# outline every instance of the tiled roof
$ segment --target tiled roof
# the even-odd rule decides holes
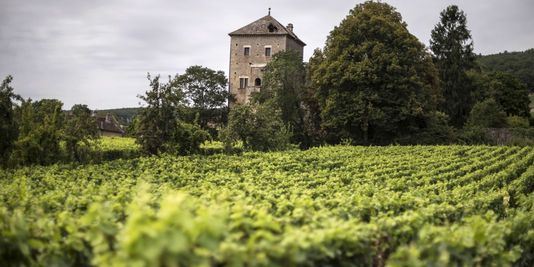
[[[229,36],[242,35],[288,35],[303,46],[307,45],[295,35],[296,34],[289,30],[274,18],[269,15],[266,16],[261,18],[237,30],[230,33]]]
[[[109,114],[103,117],[101,116],[97,116],[96,119],[98,127],[101,131],[111,132],[124,134],[125,132],[119,125],[115,118]]]

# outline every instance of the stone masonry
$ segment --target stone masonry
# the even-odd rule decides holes
[[[231,38],[230,51],[229,92],[234,96],[234,100],[229,103],[230,108],[234,105],[249,102],[251,93],[260,90],[263,82],[263,72],[266,65],[271,59],[273,55],[281,51],[293,50],[297,51],[302,55],[303,49],[306,44],[297,37],[293,31],[292,23],[285,27],[271,16],[269,11],[269,15],[261,18],[229,34]]]

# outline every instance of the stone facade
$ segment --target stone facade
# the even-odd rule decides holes
[[[263,72],[266,65],[271,59],[274,54],[282,51],[293,50],[297,51],[302,55],[305,44],[294,34],[292,23],[285,27],[270,15],[268,15],[240,29],[229,34],[231,38],[230,51],[229,91],[233,96],[235,101],[229,103],[230,107],[235,104],[250,102],[249,101],[251,93],[260,90],[263,83]]]

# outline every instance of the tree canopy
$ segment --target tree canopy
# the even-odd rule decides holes
[[[175,77],[176,85],[183,93],[185,98],[184,98],[194,115],[193,117],[198,116],[198,122],[202,128],[206,129],[208,122],[221,123],[223,117],[220,111],[226,107],[228,99],[230,95],[226,87],[228,82],[223,71],[217,71],[201,66],[196,65],[187,68],[184,74],[178,75]]]
[[[407,30],[407,26],[400,14],[390,4],[368,1],[355,7],[343,21],[331,32],[324,49],[324,57],[313,71],[312,78],[318,89],[318,95],[321,106],[322,127],[326,130],[329,142],[338,142],[342,139],[347,138],[361,144],[390,142],[403,135],[408,135],[418,129],[425,127],[425,119],[435,110],[440,97],[436,70],[423,44]]]

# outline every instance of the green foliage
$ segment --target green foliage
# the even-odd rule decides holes
[[[247,104],[233,106],[229,116],[228,126],[222,130],[220,134],[220,139],[224,142],[227,149],[231,149],[237,142],[241,141],[245,149],[261,151],[266,151],[283,150],[288,148],[291,134],[281,119],[279,110],[267,104]]]
[[[506,119],[506,124],[508,127],[515,128],[528,128],[530,127],[528,118],[526,118],[518,116],[508,116]]]
[[[205,67],[199,66],[191,66],[186,69],[185,73],[176,77],[176,84],[184,94],[191,109],[183,109],[189,113],[198,114],[198,120],[193,123],[199,123],[203,129],[208,129],[208,123],[220,124],[224,122],[224,110],[230,95],[226,88],[228,82],[223,71],[215,71]]]
[[[267,103],[280,110],[281,118],[284,124],[289,126],[292,132],[291,142],[301,144],[302,147],[309,147],[311,144],[310,135],[307,131],[310,127],[306,125],[306,114],[310,110],[306,107],[305,96],[306,70],[300,52],[290,50],[275,54],[267,65],[264,74],[262,88],[260,92],[254,93],[253,100],[261,104]]]
[[[519,258],[521,250],[518,246],[511,247],[506,243],[506,238],[511,232],[509,222],[497,222],[496,217],[493,213],[489,213],[484,216],[477,215],[472,217],[465,218],[462,224],[455,224],[451,226],[427,226],[420,230],[417,240],[410,246],[403,246],[393,255],[389,266],[511,266]]]
[[[20,96],[14,94],[13,89],[10,84],[12,81],[12,76],[7,76],[2,82],[0,86],[0,161],[0,165],[6,165],[13,147],[18,135],[18,127],[17,122],[15,116],[15,105],[14,101],[20,99]]]
[[[184,155],[187,154],[198,153],[200,150],[200,145],[206,141],[210,139],[210,137],[207,131],[203,130],[200,126],[183,122],[179,122],[179,124],[172,138],[171,147],[168,148],[167,151],[173,151],[178,154]]]
[[[494,98],[508,115],[515,115],[529,118],[530,114],[530,101],[526,85],[510,74],[499,72],[497,72],[490,75],[492,81],[489,88]]]
[[[66,149],[69,156],[72,160],[78,161],[82,161],[83,154],[80,150],[82,147],[88,148],[91,144],[90,140],[98,138],[99,134],[95,119],[92,115],[91,110],[85,105],[76,104],[72,107],[70,111],[66,116],[63,127],[63,139],[65,142]]]
[[[150,154],[158,154],[168,152],[182,154],[191,153],[199,150],[199,145],[209,138],[208,133],[201,129],[195,125],[186,123],[180,116],[183,109],[186,103],[185,92],[182,91],[181,77],[177,75],[173,80],[169,79],[169,83],[159,83],[159,75],[153,79],[148,75],[151,88],[145,95],[139,97],[146,102],[147,106],[141,110],[133,125],[137,141],[140,145],[143,152]]]
[[[499,105],[494,99],[490,98],[482,102],[475,104],[472,110],[471,110],[467,124],[467,127],[496,128],[504,127],[506,124],[506,114]]]
[[[467,20],[464,12],[459,9],[457,5],[451,5],[441,12],[440,17],[440,21],[434,28],[431,34],[430,47],[433,54],[433,60],[438,69],[443,91],[444,101],[441,109],[446,112],[450,118],[453,125],[457,127],[463,126],[466,121],[473,103],[472,98],[472,84],[466,72],[475,67],[475,56],[473,52],[473,45],[470,32],[467,28]]]
[[[432,113],[426,118],[425,122],[426,128],[422,129],[416,133],[410,136],[402,138],[396,140],[401,144],[423,144],[427,145],[434,144],[450,144],[458,142],[457,134],[454,128],[448,124],[449,119],[447,115],[442,112],[437,111]]]
[[[62,155],[60,145],[62,138],[62,129],[63,121],[62,104],[59,100],[51,99],[45,99],[34,102],[30,100],[22,101],[19,111],[19,137],[15,144],[15,149],[11,156],[11,161],[16,165],[24,165],[39,164],[44,165],[53,163],[59,161]]]
[[[315,58],[317,66],[312,66],[314,84],[317,88],[321,112],[321,124],[327,135],[327,141],[337,143],[343,139],[351,139],[360,144],[379,143],[391,143],[394,139],[410,135],[420,129],[425,128],[424,121],[435,110],[440,97],[438,86],[437,73],[425,48],[408,30],[399,13],[390,4],[368,1],[351,10],[348,16],[333,30],[328,38],[324,52],[324,56]]]
[[[534,92],[534,49],[529,49],[522,52],[507,52],[491,55],[481,56],[476,59],[484,69],[491,71],[497,71],[510,73],[527,85],[530,92]]]
[[[142,149],[145,153],[154,154],[165,152],[165,148],[166,144],[170,144],[179,122],[178,114],[180,105],[184,105],[184,94],[177,86],[176,79],[172,80],[169,76],[169,83],[160,83],[159,79],[159,75],[153,78],[153,80],[149,73],[147,77],[150,82],[151,89],[145,92],[145,96],[138,96],[148,105],[138,114],[139,118],[136,127],[136,138]]]
[[[168,155],[114,161],[101,164],[72,167],[63,165],[28,167],[12,170],[0,170],[0,259],[3,266],[490,266],[532,266],[534,262],[534,149],[530,147],[478,146],[400,146],[366,147],[335,146],[270,153],[246,152],[238,156],[216,155],[179,157]]]

